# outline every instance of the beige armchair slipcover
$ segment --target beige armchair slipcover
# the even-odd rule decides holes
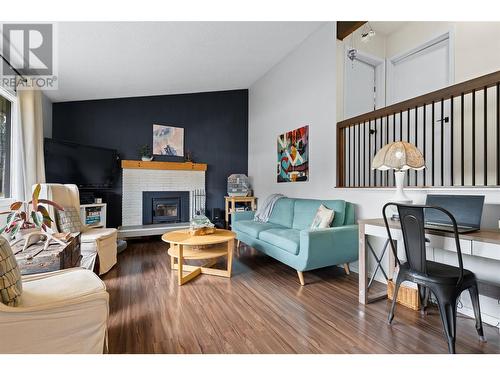
[[[82,257],[81,266],[89,270],[93,270],[96,262],[96,257],[98,257],[99,263],[99,275],[106,273],[117,263],[117,230],[114,228],[92,228],[86,227],[86,229],[81,235],[81,249]],[[80,212],[80,206],[79,191],[77,186],[73,184],[50,184],[41,184],[40,198],[48,199],[53,201],[64,207],[74,207]],[[55,214],[53,206],[48,206],[49,213],[55,220]],[[57,230],[55,225],[53,230]]]
[[[20,304],[15,307],[7,306],[0,302],[0,354],[11,353],[73,353],[98,354],[107,349],[107,322],[109,311],[109,297],[104,284],[93,272],[80,268],[73,268],[64,270],[23,277],[23,291]]]

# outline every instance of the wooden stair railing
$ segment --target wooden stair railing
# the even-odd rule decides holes
[[[371,171],[371,162],[377,151],[387,143],[402,140],[415,144],[422,152],[426,161],[426,169],[419,171],[408,171],[406,183],[410,186],[456,186],[489,187],[500,186],[500,71],[492,73],[457,84],[354,117],[337,123],[337,187],[394,187],[394,179],[392,171]]]

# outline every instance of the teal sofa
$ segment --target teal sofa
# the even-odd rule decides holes
[[[232,215],[232,230],[237,234],[238,246],[240,241],[264,253],[297,270],[300,283],[304,285],[303,272],[333,265],[344,265],[345,271],[349,273],[348,263],[358,260],[358,227],[355,223],[353,204],[342,200],[322,200],[281,198],[276,203],[267,223],[253,221],[254,213],[250,211],[236,212]],[[318,208],[322,204],[335,211],[334,219],[330,228],[313,230],[309,229]]]

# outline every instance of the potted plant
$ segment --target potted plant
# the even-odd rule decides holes
[[[153,159],[152,152],[151,154],[151,149],[149,145],[145,144],[146,145],[141,146],[139,150],[139,151],[141,158],[142,161],[152,161]]]
[[[193,162],[193,154],[190,150],[186,150],[184,159],[186,163],[187,162]]]
[[[32,198],[29,202],[17,201],[10,205],[10,211],[2,212],[0,214],[8,214],[6,224],[0,228],[0,234],[4,233],[8,233],[15,243],[25,239],[25,244],[23,250],[31,244],[38,242],[45,237],[47,241],[46,246],[52,240],[59,241],[53,237],[51,228],[54,221],[50,216],[48,211],[44,204],[52,206],[58,210],[64,211],[63,207],[52,201],[45,199],[39,199],[41,189],[41,185],[38,183],[33,191]]]

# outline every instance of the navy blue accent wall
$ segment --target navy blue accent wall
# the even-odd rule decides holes
[[[247,173],[248,129],[248,89],[227,91],[172,95],[123,98],[53,103],[53,138],[88,145],[117,149],[122,159],[139,160],[138,150],[142,144],[149,144],[152,148],[152,124],[170,125],[184,128],[185,150],[192,151],[194,161],[209,164],[206,176],[207,208],[223,208],[227,187],[227,177],[233,173]],[[116,226],[121,224],[121,185],[113,189],[114,198],[108,194],[108,225]],[[174,161],[183,160],[175,157],[155,156],[155,160]]]

